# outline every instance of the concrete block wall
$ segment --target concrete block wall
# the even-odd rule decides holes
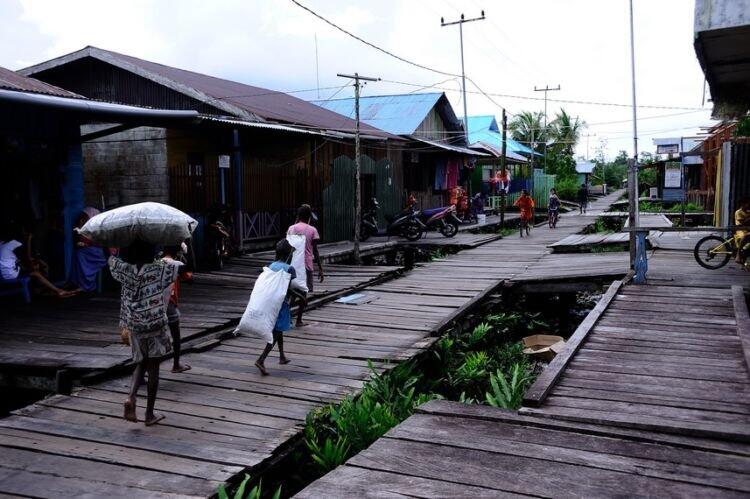
[[[147,201],[169,203],[169,176],[167,160],[167,133],[165,128],[140,127],[104,137],[83,144],[84,195],[87,206],[102,207],[102,198],[107,208]],[[101,125],[82,126],[82,135],[100,129]]]

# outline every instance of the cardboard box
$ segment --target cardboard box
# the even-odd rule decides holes
[[[526,337],[522,339],[524,347],[523,353],[547,362],[551,361],[566,343],[562,337],[554,335],[538,335],[540,334]]]

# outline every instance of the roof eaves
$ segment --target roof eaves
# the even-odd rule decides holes
[[[246,110],[210,96],[193,88],[147,70],[142,67],[120,58],[114,53],[92,46],[88,46],[80,50],[18,71],[21,75],[30,76],[87,57],[91,57],[135,74],[207,104],[222,110],[232,115],[248,120],[261,122],[266,121],[257,115]]]

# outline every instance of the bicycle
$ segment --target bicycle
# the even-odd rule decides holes
[[[733,235],[726,239],[715,235],[710,235],[701,239],[697,242],[693,253],[698,264],[707,269],[714,270],[718,269],[726,265],[733,256],[735,256],[738,249]]]
[[[528,237],[530,235],[531,225],[528,220],[521,218],[520,221],[519,227],[520,233],[520,237],[523,237],[524,233],[524,229]]]
[[[557,210],[549,210],[548,217],[548,223],[550,228],[552,229],[556,228],[556,225],[559,219],[559,211]]]

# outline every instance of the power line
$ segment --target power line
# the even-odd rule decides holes
[[[460,75],[439,70],[409,60],[367,41],[343,28],[307,7],[296,0],[289,0],[293,3],[304,10],[338,30],[364,44],[387,55],[403,62],[422,69],[446,76],[459,77]]]

